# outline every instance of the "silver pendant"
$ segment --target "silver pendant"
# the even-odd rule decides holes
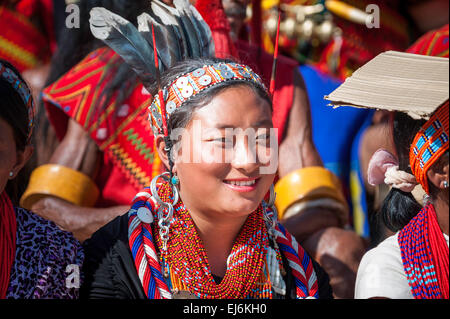
[[[174,290],[172,293],[173,300],[174,299],[199,299],[197,296],[192,293],[188,291],[182,290]]]
[[[279,264],[277,258],[276,251],[271,247],[269,247],[267,254],[267,264],[269,271],[272,288],[275,292],[281,295],[286,295],[286,285],[284,281],[281,273]]]

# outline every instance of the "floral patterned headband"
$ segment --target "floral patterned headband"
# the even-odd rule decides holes
[[[0,62],[0,78],[5,79],[21,97],[28,110],[28,131],[27,142],[30,141],[34,124],[35,106],[32,96],[31,92],[26,83],[20,79],[20,77],[11,69],[5,65]]]
[[[179,108],[187,101],[197,94],[206,89],[213,86],[226,81],[245,81],[254,82],[266,90],[267,90],[260,77],[245,65],[234,63],[222,63],[224,62],[210,65],[206,65],[191,72],[180,76],[171,84],[162,89],[155,97],[149,109],[149,120],[153,131],[155,135],[159,134],[163,134],[163,113],[160,106],[165,103],[165,110],[166,122],[167,124],[172,113]],[[162,92],[164,99],[162,104],[159,95]]]

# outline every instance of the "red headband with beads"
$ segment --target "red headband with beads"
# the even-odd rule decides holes
[[[260,77],[247,66],[235,63],[217,63],[210,65],[206,65],[191,72],[183,75],[179,77],[169,85],[162,89],[154,98],[149,110],[149,120],[154,134],[164,134],[163,114],[161,105],[165,103],[165,114],[167,123],[172,113],[183,105],[187,101],[197,94],[210,87],[226,81],[247,81],[254,82],[263,88],[267,91]],[[162,93],[163,101],[159,98]]]

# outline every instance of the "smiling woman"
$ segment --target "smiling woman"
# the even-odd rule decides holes
[[[161,85],[152,89],[154,99],[149,109],[149,117],[159,155],[168,171],[154,179],[149,187],[137,194],[130,211],[99,230],[86,244],[85,284],[82,288],[82,297],[95,298],[305,298],[331,297],[327,275],[303,250],[294,239],[276,220],[273,186],[276,171],[262,172],[277,157],[276,136],[271,139],[272,117],[271,101],[261,79],[248,66],[217,59],[196,59],[178,63],[161,76]]]

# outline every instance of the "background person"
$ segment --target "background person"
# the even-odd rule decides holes
[[[18,206],[18,190],[22,188],[20,174],[22,168],[32,155],[33,147],[30,143],[34,120],[34,103],[30,90],[17,70],[10,63],[0,59],[0,160],[2,164],[0,168],[0,249],[1,261],[0,268],[0,298],[13,298],[17,299],[32,298],[77,298],[80,281],[80,277],[74,277],[74,281],[67,280],[70,273],[66,272],[68,266],[75,271],[81,267],[84,256],[81,246],[69,233],[62,231],[52,222],[46,220]],[[71,275],[77,276],[77,272]]]

